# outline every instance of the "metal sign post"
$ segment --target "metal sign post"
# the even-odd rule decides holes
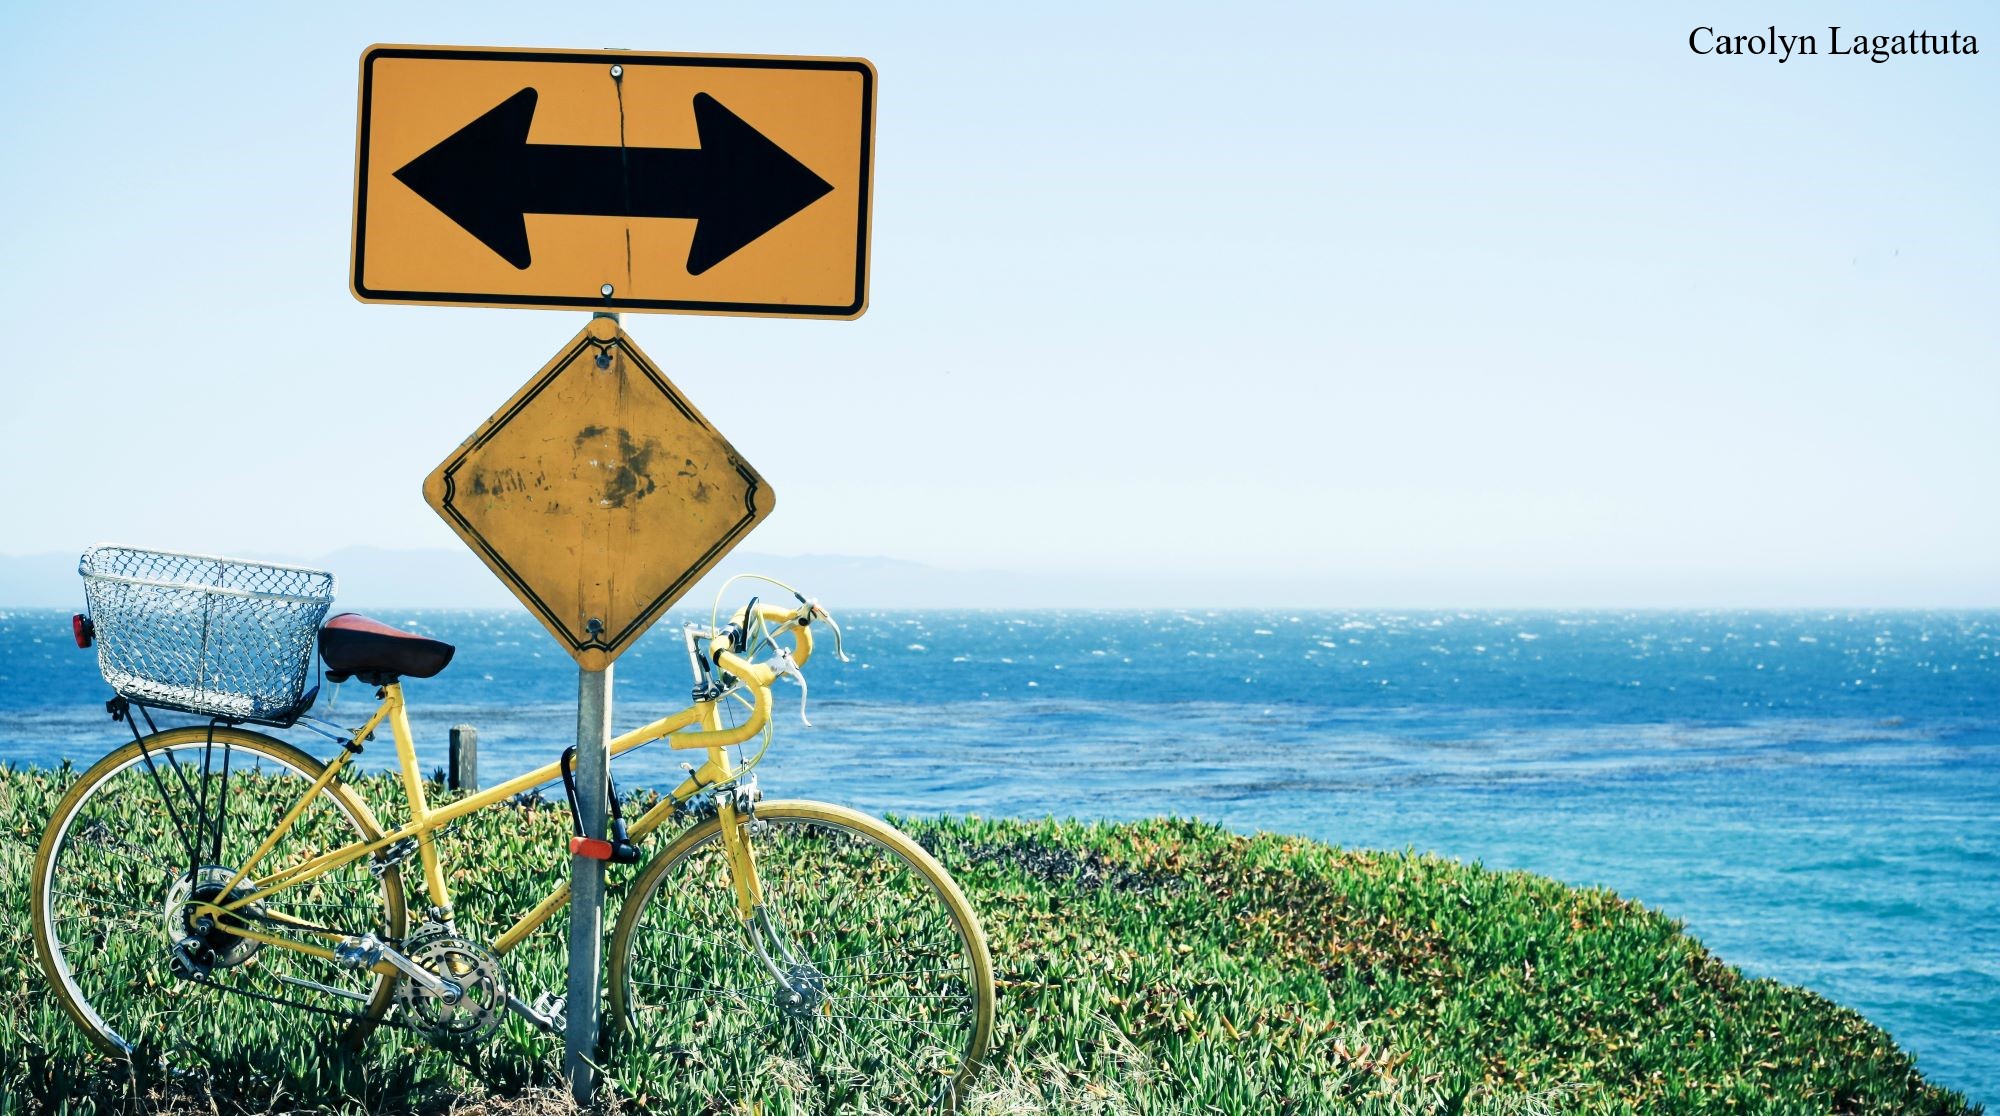
[[[573,853],[570,868],[570,914],[566,997],[564,1075],[576,1103],[589,1104],[596,1092],[602,958],[602,915],[605,886],[605,861]],[[579,663],[576,776],[578,820],[585,836],[607,836],[613,664],[608,661],[595,670],[590,664]],[[603,620],[592,616],[585,624],[593,633],[602,632]],[[592,320],[607,319],[615,327],[620,322],[617,313],[597,313]]]
[[[599,1037],[600,974],[602,965],[602,917],[605,861],[573,854],[570,869],[570,913],[566,999],[564,1076],[577,1103],[590,1104],[597,1085],[596,1051]],[[598,671],[579,666],[576,779],[578,786],[578,813],[586,835],[604,836],[608,822],[608,773],[613,666],[607,665]]]

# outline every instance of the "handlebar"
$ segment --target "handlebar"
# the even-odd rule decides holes
[[[753,692],[754,701],[751,713],[744,723],[733,728],[676,732],[666,738],[673,749],[728,747],[747,742],[765,730],[770,720],[772,705],[770,685],[777,675],[771,668],[747,662],[733,652],[724,650],[718,657],[718,666],[747,683]]]
[[[754,600],[735,614],[727,625],[703,635],[696,629],[693,637],[710,639],[709,658],[716,668],[746,685],[754,695],[751,713],[743,724],[730,728],[674,732],[667,738],[673,749],[728,747],[746,742],[766,730],[772,710],[771,686],[782,673],[795,673],[811,658],[815,643],[809,626],[816,621],[826,623],[834,632],[836,649],[844,659],[839,630],[828,611],[809,599],[792,608]],[[779,665],[754,662],[730,647],[723,635],[747,632],[752,617],[766,625]],[[794,637],[788,650],[776,641],[788,632]]]
[[[740,628],[747,626],[748,614],[754,609],[755,617],[772,626],[771,634],[774,639],[789,628],[794,637],[794,646],[790,654],[794,665],[803,666],[811,656],[813,648],[813,638],[808,626],[816,615],[831,620],[816,604],[809,602],[796,608],[786,608],[778,605],[754,601],[732,617],[731,624]],[[717,654],[716,661],[721,666],[721,657]],[[728,672],[743,677],[734,670]],[[769,685],[768,679],[761,684]]]

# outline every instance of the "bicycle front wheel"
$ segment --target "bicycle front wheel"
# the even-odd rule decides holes
[[[84,773],[62,798],[45,832],[35,864],[30,908],[37,956],[63,1007],[102,1050],[180,1069],[196,1064],[251,1063],[326,1036],[309,1022],[331,1022],[336,1035],[353,1040],[373,1029],[392,1005],[394,979],[233,932],[248,929],[324,948],[342,934],[400,937],[405,929],[404,897],[397,871],[373,874],[365,857],[245,908],[242,915],[213,921],[198,916],[199,905],[248,895],[254,882],[223,892],[241,865],[294,809],[293,824],[260,861],[258,875],[297,865],[324,851],[380,835],[369,809],[343,784],[316,785],[325,768],[308,754],[266,735],[225,727],[163,731],[113,751]]]
[[[707,1111],[755,1103],[777,1111],[905,1111],[954,1108],[980,1063],[993,1023],[994,993],[990,958],[979,922],[957,886],[934,858],[892,826],[856,811],[820,803],[795,801],[762,804],[745,826],[766,905],[758,925],[739,920],[718,820],[711,819],[682,834],[635,881],[613,935],[610,989],[612,1018],[622,1028],[629,1067],[668,1111]]]

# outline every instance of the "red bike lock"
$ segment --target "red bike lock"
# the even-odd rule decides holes
[[[614,854],[614,846],[607,840],[578,835],[570,837],[569,848],[572,855],[577,855],[601,861],[610,861]]]
[[[639,860],[638,849],[629,841],[614,785],[607,779],[606,790],[611,828],[611,839],[591,837],[584,834],[573,768],[576,750],[573,746],[565,750],[558,763],[573,824],[573,834],[569,843],[570,854],[600,861],[622,864],[633,864]]]

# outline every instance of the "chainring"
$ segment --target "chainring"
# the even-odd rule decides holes
[[[402,1009],[404,1023],[436,1042],[470,1042],[488,1035],[499,1025],[507,1003],[507,990],[504,974],[497,958],[484,947],[450,933],[432,933],[411,939],[407,957],[458,990],[455,994],[433,992],[406,976],[397,984],[396,1000]]]

